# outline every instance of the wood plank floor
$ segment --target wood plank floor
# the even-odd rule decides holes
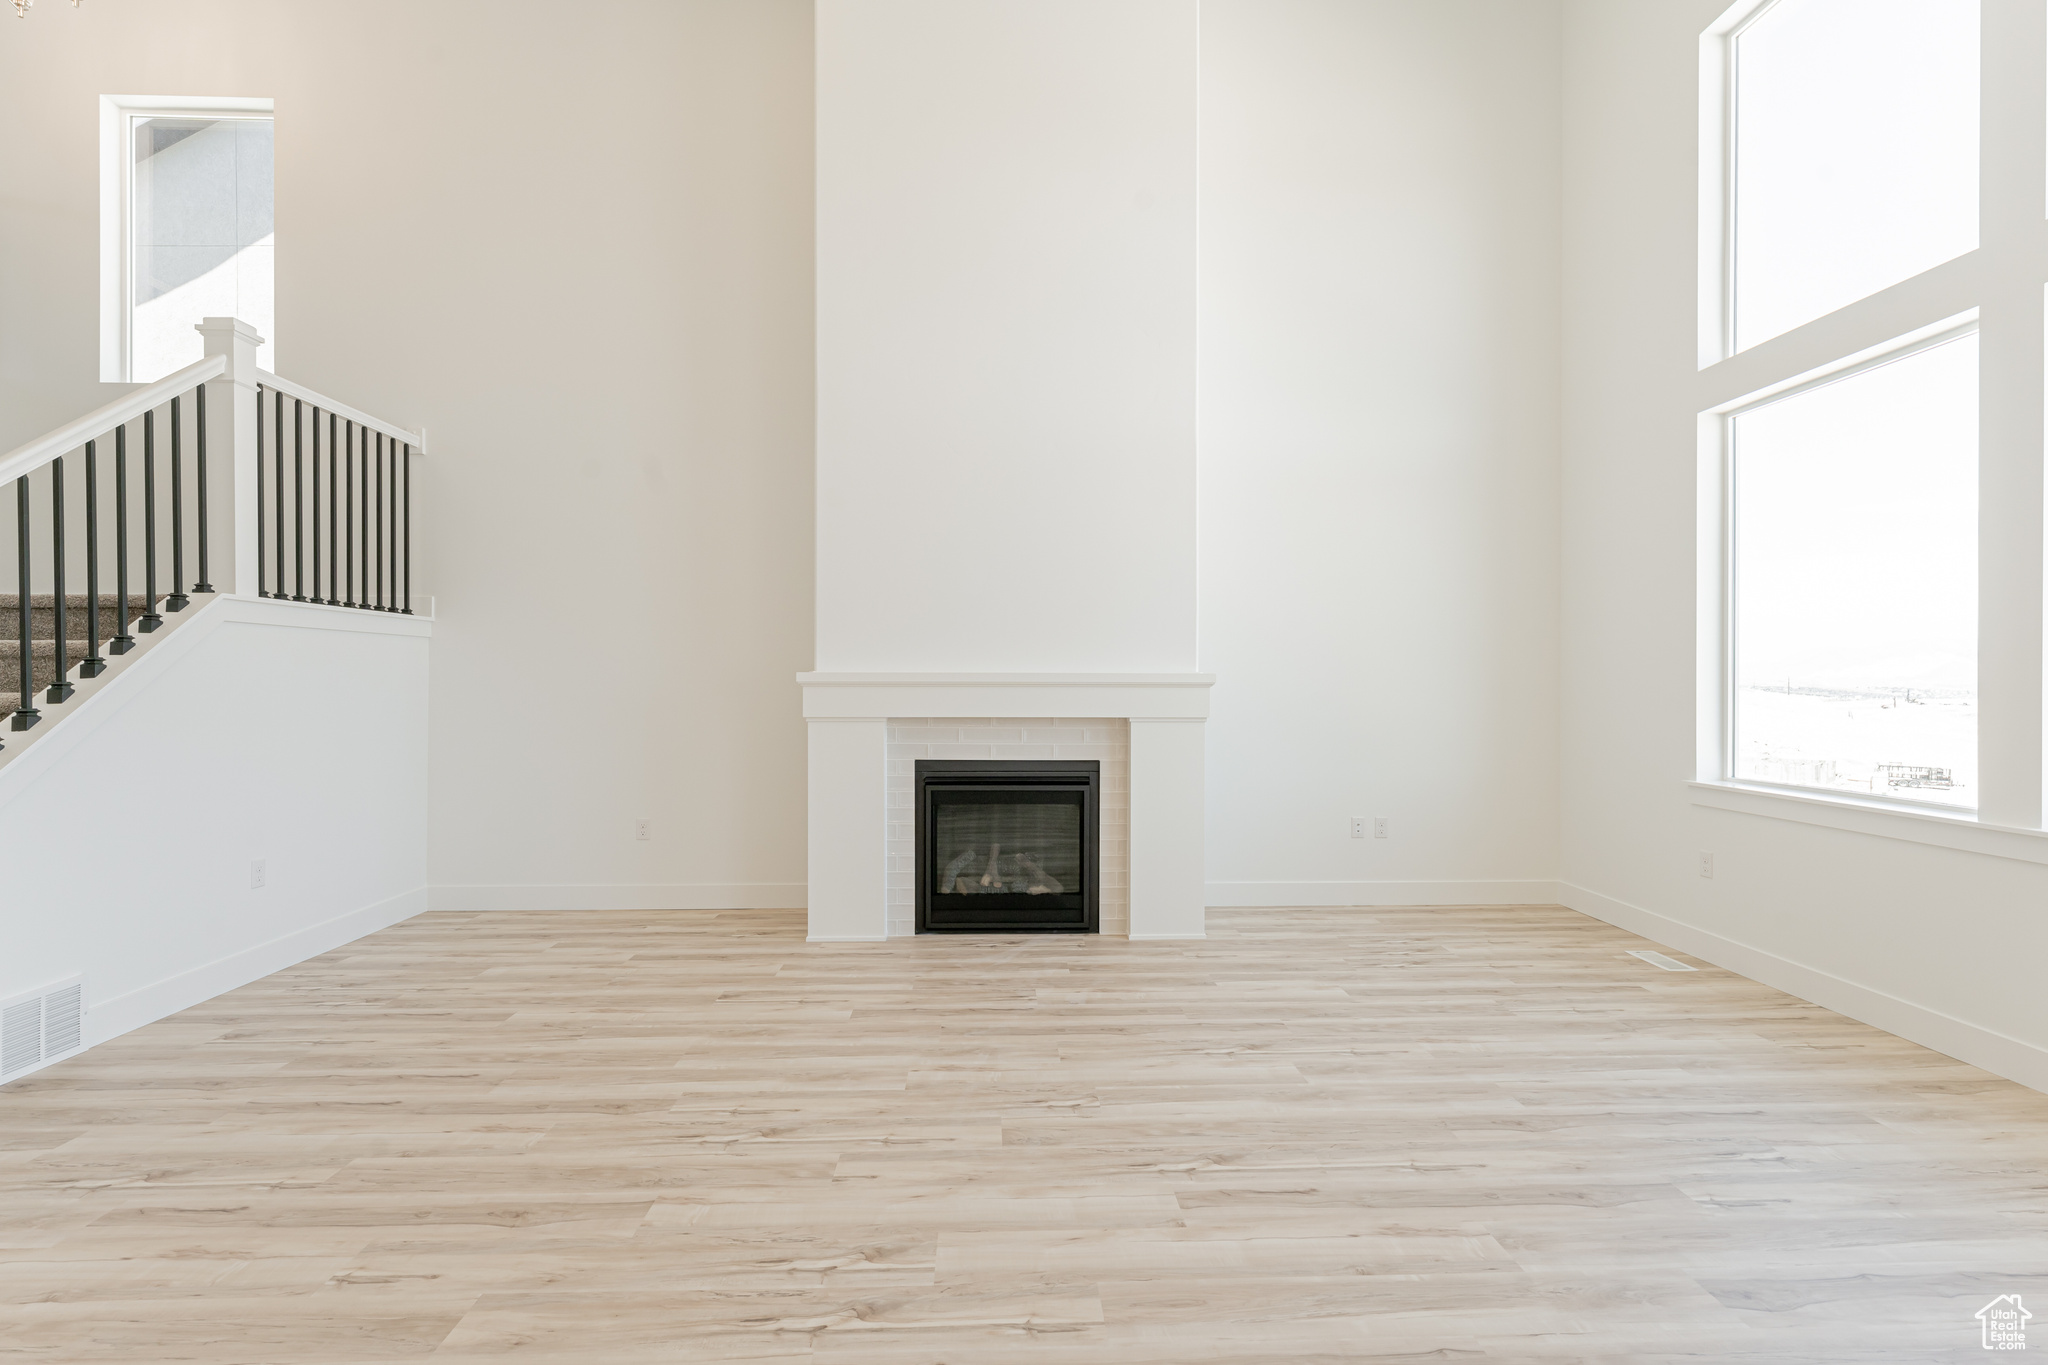
[[[928,1365],[1385,1361],[1894,1362],[1978,1356],[1976,1310],[1999,1293],[2027,1294],[2048,1333],[2048,1098],[1720,970],[1668,974],[1623,954],[1642,940],[1558,908],[1214,911],[1207,943],[935,936],[873,945],[807,945],[794,912],[429,914],[217,999],[0,1090],[0,1359],[360,1363],[418,1358],[602,1362],[742,1360]]]

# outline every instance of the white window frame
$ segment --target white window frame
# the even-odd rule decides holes
[[[274,119],[274,100],[266,97],[130,95],[100,96],[100,376],[102,382],[133,383],[131,324],[134,302],[132,219],[133,185],[132,127],[137,120],[159,117],[198,117],[232,119]],[[274,349],[268,358],[275,369]]]
[[[1732,348],[1735,39],[1778,0],[1741,0],[1703,33],[1700,46],[1699,367],[1694,407],[1697,423],[1696,749],[1691,798],[1698,804],[2048,862],[2044,839],[2044,674],[2048,509],[2044,507],[2044,333],[2048,325],[2048,6],[1983,4],[1979,247],[1737,353]],[[1980,337],[1979,551],[1979,806],[1974,813],[1904,801],[1744,782],[1734,776],[1732,417],[1740,412],[1972,331]]]

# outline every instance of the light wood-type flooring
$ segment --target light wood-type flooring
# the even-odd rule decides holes
[[[0,1360],[269,1362],[758,1360],[911,1365],[1399,1361],[1880,1362],[1981,1358],[1974,1312],[1999,1293],[2025,1294],[2048,1350],[2048,1097],[1717,969],[1668,974],[1623,953],[1642,940],[1559,908],[1217,911],[1206,943],[1074,937],[929,937],[869,945],[807,945],[800,913],[430,913],[148,1027],[0,1090]]]

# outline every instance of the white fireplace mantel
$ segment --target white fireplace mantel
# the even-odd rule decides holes
[[[809,733],[809,938],[814,941],[866,941],[887,938],[887,731],[889,720],[912,718],[1103,718],[1127,721],[1130,729],[1130,938],[1204,938],[1204,731],[1213,674],[1011,673],[808,673],[798,674]]]
[[[1097,717],[1205,720],[1212,674],[1012,673],[842,673],[812,672],[796,675],[804,696],[806,718],[973,717]]]

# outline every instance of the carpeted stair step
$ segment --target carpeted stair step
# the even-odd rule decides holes
[[[40,709],[46,702],[46,690],[55,680],[54,643],[47,653],[39,648],[33,661],[33,679],[36,690],[36,704]],[[19,688],[18,646],[14,658],[7,660],[4,667],[0,667],[0,686]],[[19,691],[10,691],[0,694],[0,718],[4,718],[18,707]],[[71,677],[77,681],[76,656],[67,660],[71,665]]]
[[[52,640],[33,640],[31,644],[31,663],[34,686],[39,689],[48,687],[56,678],[56,642]],[[18,639],[0,639],[0,685],[19,685],[20,645]],[[67,669],[75,670],[77,665],[88,654],[88,643],[82,639],[69,642],[66,653]],[[102,658],[108,657],[102,642]]]
[[[31,639],[55,639],[55,594],[30,594]],[[0,636],[18,642],[19,595],[12,593],[0,594]],[[88,623],[88,597],[83,594],[66,594],[67,633],[81,635],[86,631]],[[119,605],[111,595],[101,594],[100,628],[103,641],[119,632]],[[147,611],[141,593],[131,593],[129,601],[130,618],[143,615]]]
[[[18,670],[22,643],[16,638],[0,638],[0,684],[15,677],[9,670]],[[37,638],[30,642],[32,657],[39,668],[46,661],[54,665],[56,650],[56,640]],[[67,663],[74,665],[87,655],[90,642],[81,635],[67,642],[66,655]],[[101,653],[105,655],[105,641],[103,637]]]
[[[55,594],[31,594],[29,600],[31,623],[31,667],[37,709],[46,709],[45,690],[56,681]],[[0,720],[12,714],[19,706],[19,674],[21,651],[19,632],[19,594],[0,594],[0,686],[11,690],[0,692]],[[89,600],[86,594],[66,594],[66,633],[71,637],[66,650],[67,669],[75,681],[77,664],[88,655]],[[100,612],[101,656],[110,662],[114,656],[108,644],[120,632],[119,604],[103,593]],[[129,615],[132,621],[146,613],[141,594],[130,594]],[[131,634],[142,635],[140,629],[131,626]]]

